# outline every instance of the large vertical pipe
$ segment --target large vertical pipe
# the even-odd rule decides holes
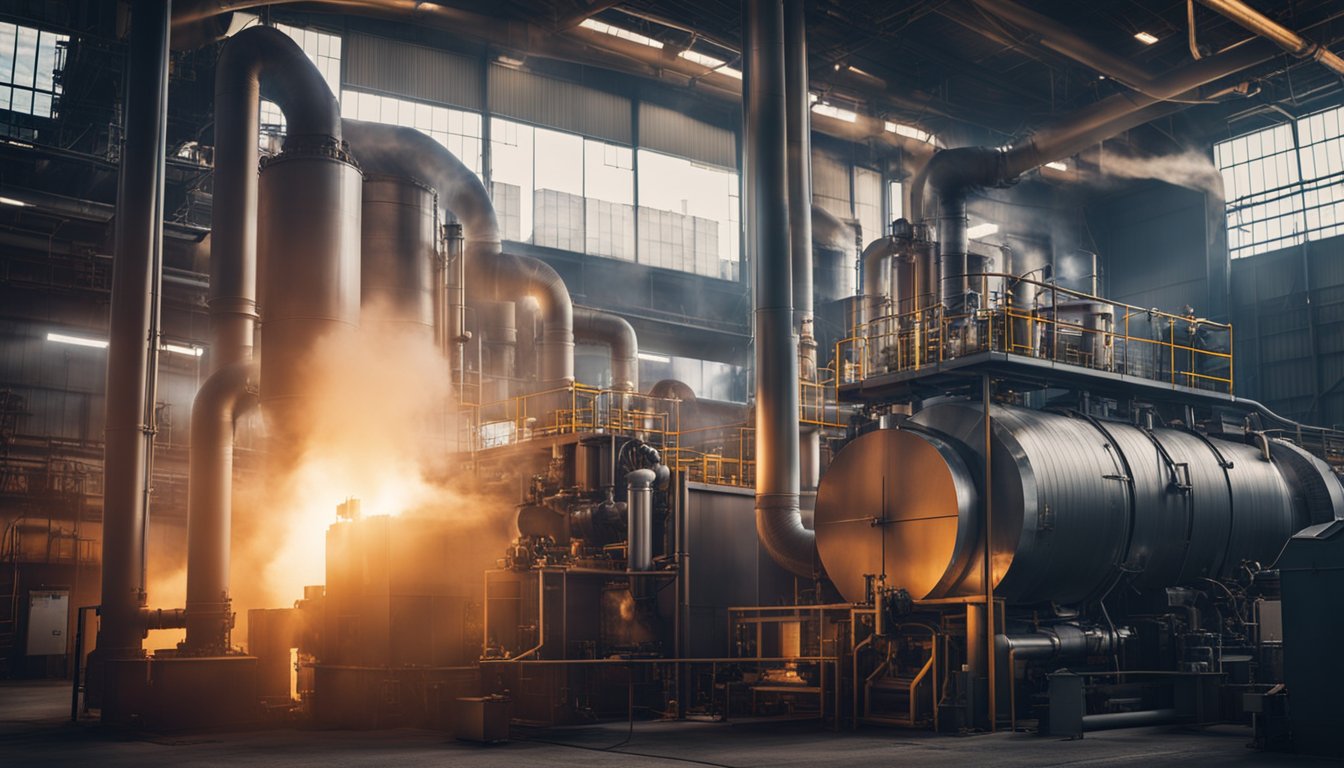
[[[799,505],[800,463],[797,411],[799,399],[797,341],[793,331],[793,298],[786,146],[786,118],[783,5],[781,0],[748,0],[745,4],[746,69],[744,83],[746,189],[744,199],[750,259],[754,269],[756,436],[756,521],[761,543],[774,560],[794,574],[811,579],[815,574],[815,534],[803,526]]]
[[[238,33],[223,46],[215,69],[215,182],[211,264],[212,374],[193,405],[193,433],[201,429],[202,448],[193,447],[189,484],[186,653],[201,655],[227,650],[232,619],[229,591],[231,489],[226,481],[232,450],[222,448],[222,433],[232,436],[232,424],[245,401],[256,316],[259,188],[258,161],[259,100],[262,95],[278,104],[287,120],[289,139],[270,176],[285,176],[293,166],[307,162],[345,165],[340,149],[339,105],[319,72],[295,42],[278,30],[257,26]],[[307,255],[345,265],[342,275],[349,275],[350,255],[353,251],[353,284],[347,280],[341,295],[358,310],[359,174],[354,170],[344,186],[311,175],[270,197],[281,210],[270,211],[272,219],[294,230],[293,242],[275,268],[295,272],[295,293],[286,294],[287,284],[272,292],[281,310],[274,313],[268,357],[268,388],[283,391],[301,372],[303,361],[294,352],[302,345],[287,314],[308,312],[316,301],[290,301],[295,295],[316,294],[330,285],[328,268],[305,270],[315,262],[298,258]],[[286,448],[282,438],[294,439],[294,418],[279,418],[277,448]],[[333,217],[322,206],[335,195],[349,203]],[[329,233],[330,226],[343,226],[344,245]]]
[[[97,646],[105,658],[134,658],[143,654],[144,624],[140,615],[145,603],[146,466],[152,443],[148,397],[157,337],[150,326],[160,282],[162,220],[160,210],[164,184],[170,0],[140,0],[133,5],[125,104],[125,141],[119,177],[110,317],[106,396],[101,624]]]
[[[656,473],[649,469],[637,469],[627,473],[627,569],[632,572],[643,572],[652,570],[652,487],[657,477]]]
[[[814,305],[811,192],[810,104],[804,0],[784,0],[785,27],[786,135],[791,257],[792,261],[792,292],[796,326],[799,335],[800,375],[803,380],[813,382],[817,379],[818,353],[814,330]],[[819,482],[821,467],[820,430],[811,426],[800,429],[800,488],[815,489]]]

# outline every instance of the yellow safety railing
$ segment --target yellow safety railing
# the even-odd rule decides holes
[[[667,449],[675,449],[679,432],[679,401],[623,391],[591,387],[583,384],[570,384],[565,386],[477,405],[465,405],[459,411],[460,439],[466,442],[461,448],[473,451],[513,444],[534,438],[576,433],[603,433],[634,437]]]
[[[968,276],[981,297],[994,297],[988,308],[962,314],[949,314],[942,305],[878,317],[856,327],[850,337],[837,343],[833,365],[836,386],[858,382],[876,375],[922,370],[957,357],[987,351],[1002,352],[1189,387],[1231,394],[1233,390],[1232,327],[1227,324],[1135,306],[1003,273],[986,273]],[[1015,305],[1012,297],[1035,291],[1030,307]]]

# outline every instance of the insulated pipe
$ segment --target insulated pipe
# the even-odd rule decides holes
[[[1288,28],[1284,27],[1240,0],[1198,0],[1202,4],[1250,31],[1270,40],[1296,57],[1317,61],[1337,74],[1344,75],[1344,60],[1324,46],[1307,40]]]
[[[317,69],[295,42],[281,31],[267,27],[251,27],[231,37],[221,51],[216,67],[215,92],[215,160],[209,304],[213,335],[209,355],[209,372],[251,358],[257,314],[257,259],[259,98],[264,98],[277,104],[286,118],[288,136],[341,136],[339,105]]]
[[[574,336],[576,340],[607,345],[610,349],[611,388],[618,391],[639,392],[638,359],[638,343],[636,333],[628,321],[617,315],[583,307],[575,307],[574,312]]]
[[[755,328],[756,520],[760,542],[775,561],[798,577],[813,578],[816,574],[816,534],[803,525],[799,503],[800,477],[800,452],[798,426],[799,397],[797,343],[793,330],[793,297],[786,145],[786,99],[783,7],[782,0],[746,0],[745,11],[744,137],[746,178],[744,204],[750,260],[754,267],[753,291]]]
[[[98,649],[104,658],[136,658],[143,655],[145,588],[145,541],[147,521],[146,471],[152,446],[150,394],[158,339],[153,325],[162,273],[162,204],[165,161],[170,2],[166,0],[142,0],[133,4],[126,96],[126,136],[118,187],[106,383],[102,587]]]
[[[502,253],[501,236],[495,211],[481,179],[441,144],[416,129],[350,120],[344,120],[344,137],[361,166],[368,172],[416,179],[437,191],[439,205],[462,224],[468,283],[490,289],[498,299],[511,301],[531,295],[541,306],[544,328],[541,349],[540,379],[548,385],[573,382],[573,305],[563,280],[550,266],[536,258]]]
[[[631,572],[645,572],[652,569],[652,487],[658,475],[651,469],[637,469],[626,474],[627,490],[627,570]]]
[[[887,277],[886,260],[894,254],[896,249],[895,237],[887,236],[872,241],[861,254],[862,284],[862,296],[860,324],[868,325],[884,315],[883,305],[891,296]]]
[[[221,655],[228,651],[233,616],[229,594],[229,549],[218,544],[231,541],[231,525],[234,435],[237,421],[246,411],[257,404],[259,367],[253,362],[236,362],[215,372],[203,384],[193,403],[189,452],[188,560],[185,650],[194,655]]]

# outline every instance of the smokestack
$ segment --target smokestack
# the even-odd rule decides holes
[[[793,296],[786,144],[786,96],[783,3],[779,0],[746,0],[745,11],[744,125],[746,185],[743,201],[748,233],[749,258],[754,270],[756,429],[756,521],[761,543],[775,561],[799,577],[812,578],[816,571],[815,534],[803,526],[799,504],[800,460],[797,413],[799,398],[797,340],[793,332]]]
[[[165,162],[170,3],[165,0],[143,0],[133,5],[126,97],[126,137],[119,177],[106,387],[101,623],[97,647],[104,659],[135,658],[143,655],[145,588],[145,538],[147,519],[147,471],[152,450],[153,380],[156,374],[158,301],[162,271],[163,190]]]

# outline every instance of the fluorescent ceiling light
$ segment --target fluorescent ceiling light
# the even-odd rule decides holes
[[[670,363],[672,359],[668,356],[645,352],[638,352],[638,359],[650,362],[665,363]]]
[[[1139,31],[1133,37],[1146,45],[1152,45],[1160,40],[1156,36],[1146,31]]]
[[[811,109],[815,113],[852,123],[856,122],[857,118],[857,113],[827,103],[821,102],[812,105]]]
[[[503,54],[501,54],[496,57],[496,62],[503,66],[514,69],[518,69],[524,66],[525,62],[524,60]]]
[[[105,340],[71,335],[55,332],[48,332],[47,337],[48,342],[49,341],[77,346],[106,349],[109,343]]]
[[[678,52],[678,56],[691,62],[708,68],[713,71],[740,80],[743,76],[741,71],[735,68],[727,66],[727,61],[689,49]]]
[[[169,342],[162,345],[160,349],[167,352],[192,356],[199,357],[203,355],[204,349],[202,348],[188,345],[182,345]]]
[[[970,227],[967,231],[967,237],[970,239],[980,239],[994,234],[999,231],[999,226],[992,223],[983,223]]]
[[[8,197],[0,196],[0,204],[1,204],[19,207],[25,207],[30,205],[24,201]]]
[[[591,19],[586,19],[578,26],[597,32],[613,36],[625,40],[661,50],[665,46],[662,42],[638,33]]]
[[[1045,164],[1045,167],[1062,172],[1067,172],[1069,169],[1068,165],[1062,161],[1053,161]]]

